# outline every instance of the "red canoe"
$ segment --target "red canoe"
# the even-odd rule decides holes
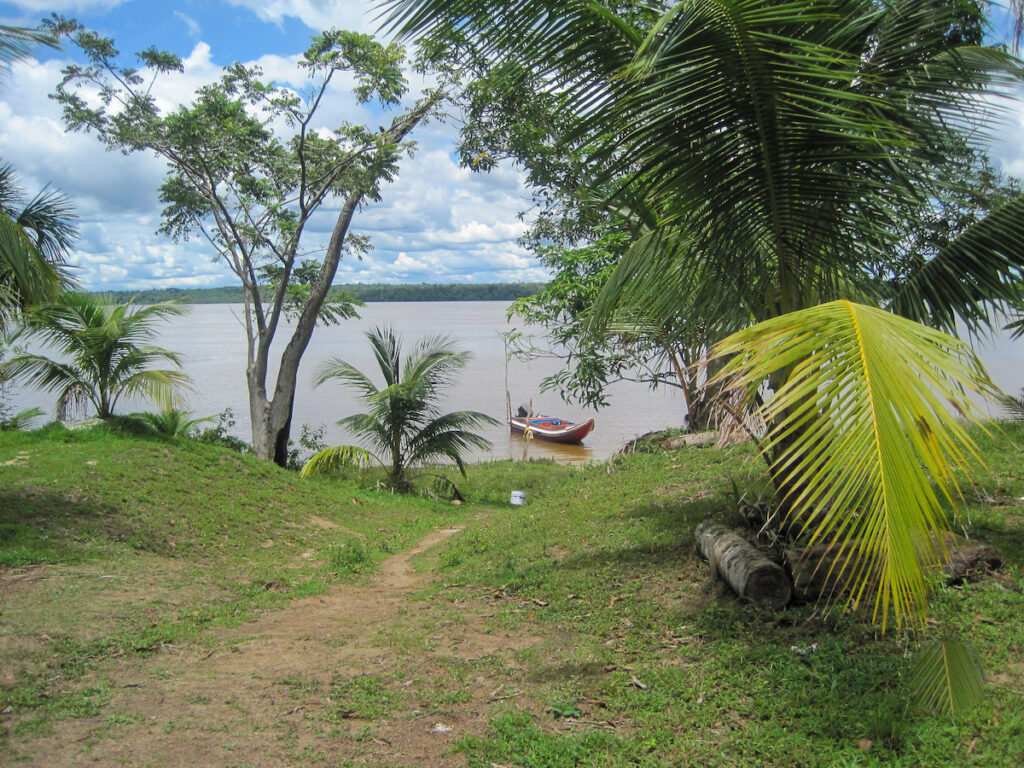
[[[556,417],[542,416],[536,416],[530,419],[516,416],[509,419],[510,430],[514,433],[528,433],[535,438],[562,443],[579,443],[590,433],[594,426],[594,419],[579,423],[575,423],[563,420]]]

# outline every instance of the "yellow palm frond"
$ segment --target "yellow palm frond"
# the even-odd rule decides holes
[[[318,474],[325,474],[345,468],[352,468],[363,469],[369,467],[375,457],[368,451],[360,447],[348,445],[343,445],[325,448],[313,455],[303,467],[300,473],[300,477],[307,477]]]
[[[996,391],[975,355],[959,339],[875,308],[838,300],[772,319],[726,338],[712,350],[715,358],[731,358],[717,379],[744,390],[749,404],[760,386],[773,374],[784,381],[758,412],[769,427],[762,447],[769,455],[776,487],[785,491],[783,501],[790,511],[790,521],[814,543],[831,544],[850,554],[830,577],[847,585],[846,604],[871,608],[872,618],[884,627],[892,617],[900,628],[911,619],[921,624],[926,616],[928,571],[947,558],[940,533],[947,527],[942,504],[961,501],[955,470],[967,470],[979,457],[964,423],[981,417],[970,395],[990,396]]]

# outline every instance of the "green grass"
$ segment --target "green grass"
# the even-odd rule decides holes
[[[586,467],[506,462],[472,466],[460,487],[468,502],[460,506],[376,492],[353,477],[304,479],[254,460],[195,443],[126,437],[102,431],[0,435],[0,568],[31,579],[40,563],[49,575],[28,600],[5,599],[1,641],[47,635],[43,649],[2,648],[15,683],[0,687],[0,709],[9,705],[16,724],[0,743],[46,733],[59,718],[103,717],[103,739],[132,726],[125,713],[108,711],[102,663],[183,642],[216,643],[218,630],[299,596],[322,593],[345,579],[364,579],[386,555],[408,548],[429,530],[458,523],[468,526],[427,561],[438,574],[417,598],[417,611],[379,628],[372,644],[393,666],[372,675],[294,676],[275,681],[283,697],[298,702],[331,701],[314,722],[343,736],[338,743],[362,750],[388,722],[416,724],[447,713],[472,711],[486,723],[453,747],[472,766],[996,766],[1024,764],[1024,473],[1024,426],[1009,424],[979,439],[988,470],[964,490],[969,507],[961,522],[970,535],[998,547],[1006,562],[1000,573],[971,584],[936,588],[932,609],[936,625],[919,637],[877,636],[877,629],[837,612],[826,619],[811,605],[771,613],[737,602],[694,555],[693,527],[710,514],[735,521],[737,499],[767,496],[763,465],[749,447],[645,453]],[[974,645],[992,682],[984,704],[953,722],[914,708],[909,676],[916,649],[943,628],[955,628]],[[525,641],[472,659],[452,655],[467,615],[476,618],[475,631]],[[511,488],[527,491],[525,507],[507,505]],[[321,751],[296,752],[295,765],[323,756]]]
[[[322,593],[338,580],[368,573],[389,553],[407,548],[430,530],[462,520],[465,509],[418,498],[406,498],[397,506],[393,496],[352,484],[301,478],[267,463],[192,441],[125,436],[103,428],[70,432],[57,426],[31,433],[2,432],[0,440],[0,567],[23,569],[31,577],[33,567],[45,564],[59,568],[40,585],[33,601],[6,601],[1,605],[6,638],[47,636],[46,651],[0,646],[1,674],[14,674],[17,684],[0,689],[0,709],[9,704],[12,715],[34,714],[35,728],[43,728],[49,718],[93,713],[93,704],[70,705],[59,690],[75,684],[101,659],[144,653],[166,646],[199,639],[206,630],[236,624],[291,598]]]

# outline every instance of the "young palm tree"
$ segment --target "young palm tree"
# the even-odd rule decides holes
[[[57,360],[38,354],[20,354],[0,366],[0,374],[22,379],[30,386],[57,392],[57,417],[64,419],[74,410],[90,404],[98,418],[109,418],[122,396],[140,396],[165,404],[179,405],[190,379],[178,370],[151,368],[155,363],[168,362],[180,368],[179,356],[175,353],[146,343],[154,337],[154,324],[169,317],[185,314],[185,308],[176,304],[164,303],[136,308],[131,303],[119,304],[82,294],[64,294],[61,301],[38,309],[27,318],[20,334],[29,340],[38,340],[60,354]]]
[[[214,416],[193,418],[191,412],[168,405],[159,411],[134,413],[129,416],[136,420],[147,429],[159,435],[195,439],[199,432],[200,425],[214,421]]]
[[[341,419],[338,424],[351,430],[367,447],[337,446],[324,449],[313,456],[302,469],[302,476],[326,472],[344,466],[366,466],[372,458],[387,469],[387,484],[400,491],[409,489],[408,469],[431,460],[446,459],[454,462],[465,476],[462,454],[469,448],[489,448],[491,443],[471,430],[499,423],[485,414],[472,411],[459,411],[441,414],[437,405],[440,395],[469,360],[469,353],[456,350],[449,339],[438,337],[422,339],[403,360],[401,340],[391,328],[383,327],[366,332],[384,381],[382,389],[351,364],[336,358],[323,364],[317,374],[316,385],[334,379],[356,390],[369,411]]]

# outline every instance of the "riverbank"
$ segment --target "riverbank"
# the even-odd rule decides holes
[[[542,283],[512,282],[514,283],[448,284],[423,283],[419,284],[364,284],[334,285],[331,290],[332,297],[344,293],[362,302],[438,302],[461,301],[496,301],[509,302],[538,293],[546,285]],[[134,301],[139,304],[150,304],[168,301],[177,301],[187,304],[240,304],[244,302],[244,295],[241,287],[236,285],[210,288],[172,288],[113,291],[100,293],[118,302]]]
[[[303,479],[263,462],[197,443],[118,436],[103,430],[0,434],[0,764],[47,765],[70,763],[233,766],[380,765],[468,766],[883,765],[1013,765],[1024,761],[1024,578],[1024,429],[1012,424],[982,445],[991,473],[969,492],[968,533],[1001,549],[1004,569],[971,585],[938,588],[934,616],[969,636],[993,684],[983,705],[954,725],[912,708],[907,678],[916,642],[889,635],[879,643],[872,628],[839,616],[825,621],[810,605],[768,614],[735,601],[693,554],[693,529],[706,515],[734,515],[738,492],[756,499],[768,486],[749,447],[695,448],[635,455],[577,468],[534,462],[496,462],[470,466],[462,505],[388,494],[327,478]],[[525,507],[508,506],[511,489],[526,493]]]

